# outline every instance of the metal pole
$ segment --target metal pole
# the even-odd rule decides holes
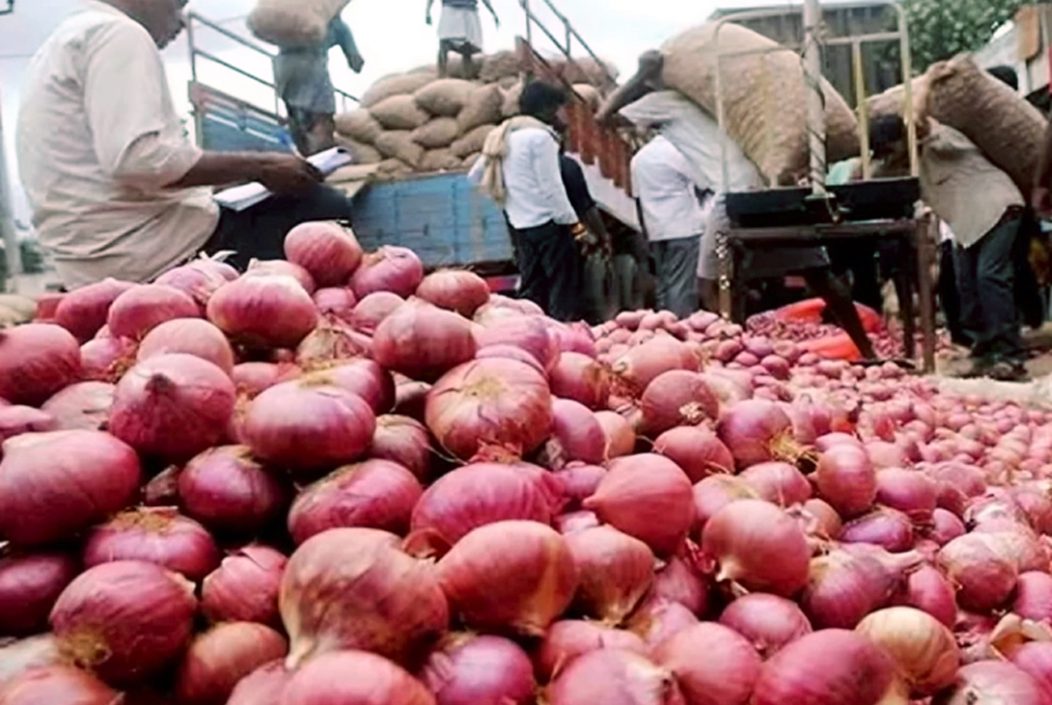
[[[5,251],[8,277],[13,281],[16,276],[22,274],[22,261],[14,226],[13,214],[8,177],[7,163],[5,153],[4,135],[2,115],[2,96],[0,96],[0,231]]]
[[[803,16],[805,36],[804,51],[804,63],[805,81],[808,90],[807,103],[807,116],[810,152],[810,175],[813,192],[817,196],[824,196],[826,192],[825,182],[827,170],[825,101],[822,83],[822,51],[821,46],[822,14],[819,0],[805,0]]]

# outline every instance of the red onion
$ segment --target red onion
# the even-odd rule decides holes
[[[735,631],[715,623],[702,623],[684,630],[658,646],[654,652],[655,661],[675,675],[687,703],[712,703],[716,705],[746,705],[759,676],[762,663],[753,646]],[[705,658],[698,658],[703,653]]]
[[[593,512],[580,510],[563,514],[556,516],[552,523],[553,527],[563,536],[601,526],[599,519]]]
[[[118,515],[105,524],[96,527],[89,535],[84,548],[84,564],[89,567],[112,561],[142,561],[155,563],[195,581],[201,580],[219,565],[220,556],[214,540],[200,524],[179,514],[172,508],[152,507],[132,510]]]
[[[311,537],[333,528],[352,527],[374,528],[402,535],[408,530],[412,511],[423,491],[419,481],[405,468],[391,461],[371,459],[356,465],[346,466],[304,489],[294,502],[288,516],[289,532],[298,545]]]
[[[296,364],[302,368],[310,370],[327,367],[340,361],[371,354],[372,344],[369,338],[355,331],[349,326],[334,318],[322,319],[314,330],[302,340],[296,350]]]
[[[423,266],[417,255],[407,248],[391,246],[382,246],[377,252],[366,254],[360,266],[351,277],[350,283],[356,295],[361,299],[373,293],[383,291],[391,292],[403,297],[411,296],[423,280]]]
[[[686,473],[692,482],[696,483],[713,474],[720,474],[734,472],[734,460],[730,451],[712,431],[703,428],[681,427],[669,430],[659,436],[654,445],[654,452],[669,458],[678,464]]]
[[[750,499],[759,499],[758,493],[741,477],[722,475],[714,475],[704,479],[693,487],[692,496],[695,509],[696,525],[702,532],[712,517],[728,505],[734,502]]]
[[[168,271],[156,279],[155,283],[176,289],[191,297],[195,302],[202,314],[206,308],[208,301],[218,288],[229,281],[237,278],[237,272],[233,271],[233,278],[229,279],[217,272],[192,263]]]
[[[536,449],[549,435],[552,425],[551,397],[545,378],[529,367],[511,360],[490,359],[471,362],[456,368],[441,378],[428,395],[426,411],[427,426],[442,446],[453,455],[464,460],[470,459],[487,447],[496,447],[525,455]]]
[[[352,528],[330,530],[307,541],[292,555],[285,570],[280,595],[280,610],[292,646],[287,666],[295,668],[306,662],[317,663],[326,652],[352,648],[364,649],[398,660],[414,658],[447,628],[450,613],[432,565],[415,560],[401,551],[397,536],[371,529]],[[300,673],[310,670],[309,664]]]
[[[75,290],[63,297],[55,312],[54,322],[71,332],[81,342],[89,341],[106,324],[109,310],[114,301],[123,293],[136,286],[132,283],[108,278]]]
[[[79,563],[67,554],[50,552],[23,554],[1,554],[0,561],[0,635],[28,635],[46,630],[49,614],[59,595],[79,572]]]
[[[680,632],[698,624],[699,620],[688,608],[677,602],[668,602],[657,599],[647,599],[632,615],[625,626],[644,640],[652,650]]]
[[[902,552],[910,550],[914,543],[913,528],[908,516],[896,510],[882,507],[844,525],[839,537],[843,543],[864,543],[877,545],[891,552]]]
[[[701,374],[717,396],[723,406],[729,406],[751,398],[753,391],[753,382],[751,376],[747,375],[743,378],[733,375],[734,371],[730,370],[710,369]]]
[[[849,445],[835,446],[821,454],[813,480],[822,498],[835,508],[842,517],[848,518],[860,515],[871,507],[876,497],[877,491],[876,473],[865,451]]]
[[[396,384],[395,393],[395,402],[393,412],[399,415],[408,417],[418,421],[424,421],[426,413],[426,402],[432,386],[423,382],[403,381]]]
[[[585,465],[577,463],[572,463],[565,468],[555,473],[563,489],[563,494],[568,503],[568,508],[578,509],[583,501],[594,494],[599,484],[607,472],[605,468],[595,465]]]
[[[472,272],[461,270],[439,270],[425,277],[416,290],[416,296],[436,306],[458,313],[466,318],[470,319],[480,307],[488,302],[490,294],[489,288],[485,280]]]
[[[598,422],[603,429],[606,440],[606,457],[612,459],[632,454],[635,450],[636,442],[636,435],[629,422],[622,415],[609,411],[598,411],[595,415]]]
[[[285,668],[284,659],[262,666],[240,680],[232,692],[226,705],[280,705],[285,689],[294,674]]]
[[[964,523],[955,515],[942,508],[938,508],[931,514],[931,527],[926,533],[927,538],[942,546],[954,539],[964,535],[967,531]]]
[[[938,495],[938,487],[934,480],[917,471],[898,469],[884,469],[877,472],[877,501],[884,505],[904,512],[913,520],[919,522],[929,521],[937,505]]]
[[[244,446],[226,446],[208,450],[192,459],[180,473],[178,482],[180,503],[187,515],[216,531],[249,534],[254,534],[282,515],[288,505],[290,489],[275,473],[253,459],[250,450]]]
[[[310,222],[300,224],[289,231],[284,241],[284,251],[288,260],[305,268],[318,286],[332,286],[346,282],[362,261],[363,251],[352,231],[332,222]]]
[[[657,436],[673,428],[681,426],[698,426],[704,422],[718,418],[720,405],[718,400],[703,377],[697,373],[684,370],[673,370],[659,375],[647,386],[642,396],[641,403],[645,430],[652,436]]]
[[[300,474],[314,475],[321,471],[355,461],[368,450],[375,427],[375,417],[368,404],[359,397],[335,387],[313,387],[294,382],[290,382],[268,389],[251,402],[242,431],[244,441],[260,459]]]
[[[37,322],[45,322],[54,323],[58,307],[67,294],[59,292],[47,292],[37,297],[36,302],[36,310],[34,320]]]
[[[154,564],[135,561],[117,561],[90,568],[75,579],[60,596],[50,616],[52,628],[64,651],[76,665],[93,670],[107,682],[119,684],[139,681],[153,676],[174,660],[185,648],[191,636],[196,603],[192,584]]]
[[[800,508],[800,513],[806,521],[805,529],[809,535],[824,540],[836,540],[840,535],[843,525],[839,515],[826,501],[818,499],[809,499]]]
[[[725,409],[719,421],[717,432],[720,438],[731,451],[739,469],[743,469],[753,465],[774,460],[783,460],[795,462],[799,453],[793,434],[792,424],[785,412],[774,403],[761,400],[750,400],[735,404]]]
[[[352,290],[348,287],[319,288],[312,297],[316,308],[322,316],[333,317],[349,325],[353,319],[353,312],[358,302]]]
[[[56,419],[50,414],[42,410],[27,406],[11,405],[0,407],[0,443],[10,438],[26,433],[58,430]]]
[[[12,404],[39,406],[55,393],[77,380],[81,370],[80,351],[77,341],[70,333],[57,325],[33,323],[0,330],[0,397]]]
[[[1018,579],[1013,603],[1011,611],[1023,618],[1040,622],[1047,622],[1052,621],[1052,576],[1044,572],[1031,571],[1020,574]]]
[[[888,655],[860,634],[837,629],[829,629],[807,635],[786,646],[763,666],[750,705],[786,705],[790,703],[806,703],[810,705],[878,705],[882,703],[905,702],[905,697],[894,698],[900,687],[896,679],[894,663]]]
[[[179,475],[181,471],[180,466],[172,465],[167,468],[149,480],[142,488],[142,505],[150,507],[173,507],[178,505],[180,500],[178,486]]]
[[[378,363],[388,369],[418,380],[433,381],[451,369],[474,358],[477,349],[470,322],[461,316],[414,298],[403,305],[384,320],[377,328],[373,338],[373,356]]]
[[[603,409],[607,404],[610,394],[610,373],[603,365],[591,357],[576,352],[563,352],[549,373],[549,380],[553,394],[559,397],[575,400],[594,410]]]
[[[307,294],[311,295],[315,292],[317,285],[310,273],[302,266],[286,260],[253,260],[250,264],[246,273],[242,278],[254,278],[276,276],[285,276],[293,278]]]
[[[492,345],[485,347],[479,348],[475,356],[475,359],[501,358],[514,360],[527,365],[534,369],[541,374],[546,374],[545,370],[541,364],[532,354],[521,348],[505,344],[500,345]]]
[[[491,703],[503,705],[530,705],[535,702],[535,684],[532,665],[526,653],[512,641],[496,636],[461,634],[454,634],[447,637],[439,649],[431,654],[420,675],[421,682],[434,694],[436,705],[478,705],[482,703]]]
[[[694,523],[695,514],[690,482],[683,472],[674,462],[652,453],[618,458],[610,462],[609,471],[600,484],[595,494],[583,503],[583,508],[595,512],[604,522],[646,543],[658,556],[668,556],[679,548]]]
[[[914,607],[928,613],[948,627],[953,627],[957,618],[957,606],[954,588],[940,571],[929,565],[924,565],[909,575],[897,602],[904,605]]]
[[[1040,533],[1045,534],[1052,532],[1052,501],[1041,486],[1020,486],[1012,489],[1012,496],[1018,506],[1024,510],[1034,529]]]
[[[54,635],[46,633],[14,641],[6,640],[0,642],[0,692],[10,682],[31,671],[48,667],[64,665],[64,660]]]
[[[1045,642],[1029,642],[1020,646],[1010,654],[1011,662],[1029,675],[1040,685],[1047,695],[1052,695],[1052,644]]]
[[[546,682],[557,676],[578,657],[587,653],[603,649],[610,650],[624,650],[643,655],[648,653],[647,647],[640,637],[632,632],[605,626],[595,622],[571,620],[564,620],[552,624],[545,634],[535,656],[536,670],[542,681]]]
[[[654,577],[654,557],[647,545],[611,527],[604,526],[575,533],[566,537],[566,541],[577,567],[580,578],[574,602],[583,614],[613,624],[620,623],[634,608],[649,588]]]
[[[216,444],[222,437],[234,411],[237,393],[230,378],[212,363],[187,354],[158,355],[138,364],[118,382],[109,421],[109,432],[142,453],[174,459],[186,459]]]
[[[362,651],[339,651],[318,656],[298,670],[287,683],[280,701],[281,705],[434,705],[436,701],[423,685],[400,667],[380,656]]]
[[[1000,606],[1008,599],[1016,585],[1018,575],[1017,566],[1011,557],[1005,555],[1004,545],[995,534],[972,533],[955,539],[939,550],[938,563],[958,589],[957,599],[963,607],[980,611],[990,610]]]
[[[405,299],[398,295],[390,292],[383,291],[372,293],[361,299],[355,307],[350,321],[353,327],[357,330],[371,336],[383,320],[405,303]]]
[[[180,702],[202,705],[224,705],[239,681],[263,665],[285,656],[288,649],[287,642],[278,632],[264,625],[247,622],[228,622],[213,627],[195,638],[183,658],[176,676],[175,691]]]
[[[939,486],[938,506],[959,515],[963,513],[965,505],[970,498],[982,495],[986,490],[983,472],[973,466],[956,463],[947,463],[938,465],[926,470],[926,474],[934,480]]]
[[[55,665],[28,671],[10,682],[6,687],[0,688],[0,703],[7,705],[42,705],[46,704],[79,705],[116,705],[124,701],[123,696],[90,674],[80,670],[66,666]]]
[[[106,426],[115,393],[115,385],[103,382],[90,381],[75,384],[65,388],[50,398],[40,409],[54,419],[55,430],[101,430]]]
[[[682,605],[696,615],[703,615],[707,610],[709,586],[705,578],[682,558],[673,557],[656,573],[647,601],[672,602]]]
[[[872,613],[859,623],[856,631],[884,650],[896,664],[898,673],[908,686],[911,692],[923,695],[931,695],[951,685],[960,664],[960,656],[952,632],[935,618],[923,611],[909,607],[893,607]]]
[[[23,435],[3,443],[3,459],[0,463],[0,535],[16,544],[31,545],[50,543],[67,538],[131,504],[138,492],[141,476],[138,458],[129,446],[105,433],[90,431],[61,431],[48,433]]]
[[[872,441],[865,444],[865,448],[874,467],[878,469],[902,468],[908,464],[908,460],[905,455],[902,449],[894,444],[882,441]]]
[[[488,325],[496,320],[509,317],[528,316],[544,316],[544,311],[537,304],[526,299],[514,299],[497,294],[492,294],[488,302],[478,310],[473,318],[475,322],[481,325]]]
[[[919,559],[913,554],[892,556],[878,548],[862,544],[834,549],[811,560],[809,583],[800,604],[816,628],[853,628],[868,614],[887,605],[903,581],[903,573]]]
[[[965,666],[958,671],[954,689],[940,696],[940,705],[984,705],[988,703],[995,705],[1002,703],[1014,705],[1047,705],[1050,696],[1043,690],[1041,682],[1019,667],[1010,663],[994,661],[982,661]]]
[[[666,372],[674,370],[698,371],[698,362],[689,348],[679,341],[669,335],[658,335],[652,339],[628,351],[614,363],[613,372],[634,394],[640,395],[654,379]]]
[[[864,447],[857,437],[841,432],[836,432],[822,435],[816,440],[815,447],[819,452],[823,453],[837,446],[846,445],[865,450]]]
[[[278,364],[261,362],[249,362],[236,365],[233,369],[231,375],[240,395],[244,395],[250,399],[254,398],[267,389],[283,382],[291,380],[299,376],[301,371],[296,365],[287,363]]]
[[[81,379],[88,380],[111,382],[117,382],[134,363],[137,347],[134,341],[123,338],[102,338],[88,341],[80,349]]]
[[[425,482],[431,477],[432,455],[429,438],[426,427],[411,418],[395,415],[377,416],[377,426],[369,452],[370,457],[394,462],[408,469],[420,482]]]
[[[517,347],[530,354],[539,362],[544,370],[550,372],[557,363],[561,355],[557,337],[551,333],[542,319],[538,317],[516,317],[499,321],[476,331],[476,339],[480,348],[498,345],[509,345]]]
[[[197,303],[188,295],[175,288],[158,284],[147,284],[134,286],[118,296],[110,307],[106,323],[112,335],[137,340],[141,339],[154,328],[162,323],[173,319],[198,317],[200,313]]]
[[[234,340],[251,346],[292,348],[298,345],[318,324],[318,313],[309,294],[290,276],[247,276],[220,287],[209,301],[207,311],[208,319]]]
[[[281,581],[288,558],[275,550],[264,546],[249,545],[223,559],[221,566],[207,576],[202,584],[201,608],[204,615],[213,622],[238,621],[255,622],[279,627],[278,598]]]
[[[554,469],[560,469],[570,462],[601,463],[606,459],[606,436],[594,413],[585,406],[572,400],[556,399],[552,401],[552,411],[553,421],[551,438],[544,447],[543,455],[545,465]]]
[[[746,638],[764,659],[768,659],[789,644],[813,631],[806,616],[794,602],[778,596],[762,593],[752,593],[734,601],[724,611],[718,620],[721,624],[734,630]]]
[[[196,356],[214,364],[229,375],[234,368],[234,354],[223,332],[207,321],[195,318],[186,318],[167,321],[152,329],[143,339],[138,349],[137,358],[140,362],[159,355],[175,353],[183,353]]]
[[[704,527],[702,548],[706,555],[718,561],[720,566],[719,581],[729,580],[751,591],[762,591],[788,597],[794,594],[806,585],[810,553],[806,537],[795,521],[775,505],[757,500],[744,500],[729,504],[717,513]]]
[[[807,478],[789,463],[772,462],[751,466],[739,476],[754,489],[761,499],[785,507],[796,504],[802,504],[811,498],[812,490]]]
[[[462,616],[466,624],[479,629],[508,629],[527,636],[540,636],[557,617],[569,606],[578,583],[578,574],[573,557],[564,538],[544,524],[525,521],[502,521],[475,529],[459,541],[437,564],[438,577],[452,610]]]
[[[395,404],[395,384],[392,376],[374,361],[364,358],[358,358],[343,361],[322,370],[312,372],[303,377],[303,382],[310,386],[330,386],[339,388],[366,401],[376,414],[388,413]]]
[[[570,662],[554,680],[547,691],[548,705],[578,705],[586,703],[602,703],[606,705],[684,705],[687,701],[683,698],[673,674],[656,666],[642,655],[619,649],[601,649],[586,653]]]

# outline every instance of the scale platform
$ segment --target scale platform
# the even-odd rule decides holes
[[[917,178],[896,178],[892,179],[878,179],[828,187],[829,199],[815,199],[810,188],[803,187],[779,188],[760,191],[731,193],[727,194],[727,211],[733,226],[741,228],[754,228],[800,226],[834,223],[913,219],[915,204],[920,199],[920,186]]]

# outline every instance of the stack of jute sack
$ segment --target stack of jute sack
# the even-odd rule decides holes
[[[379,178],[395,178],[411,174],[466,169],[475,163],[490,132],[504,120],[517,114],[522,88],[521,65],[515,52],[506,51],[483,57],[477,79],[465,80],[459,62],[452,62],[449,78],[439,78],[433,65],[381,78],[363,94],[360,108],[336,117],[337,136],[341,144],[350,149],[359,164],[379,164]],[[589,58],[556,65],[559,75],[574,87],[575,92],[594,107],[598,105],[603,91],[610,87],[611,70]]]

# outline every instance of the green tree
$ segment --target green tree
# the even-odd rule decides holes
[[[951,57],[961,52],[973,51],[984,45],[1001,25],[1012,18],[1021,6],[1031,4],[1034,0],[901,0],[909,20],[914,67],[918,71],[923,71],[931,64]]]

